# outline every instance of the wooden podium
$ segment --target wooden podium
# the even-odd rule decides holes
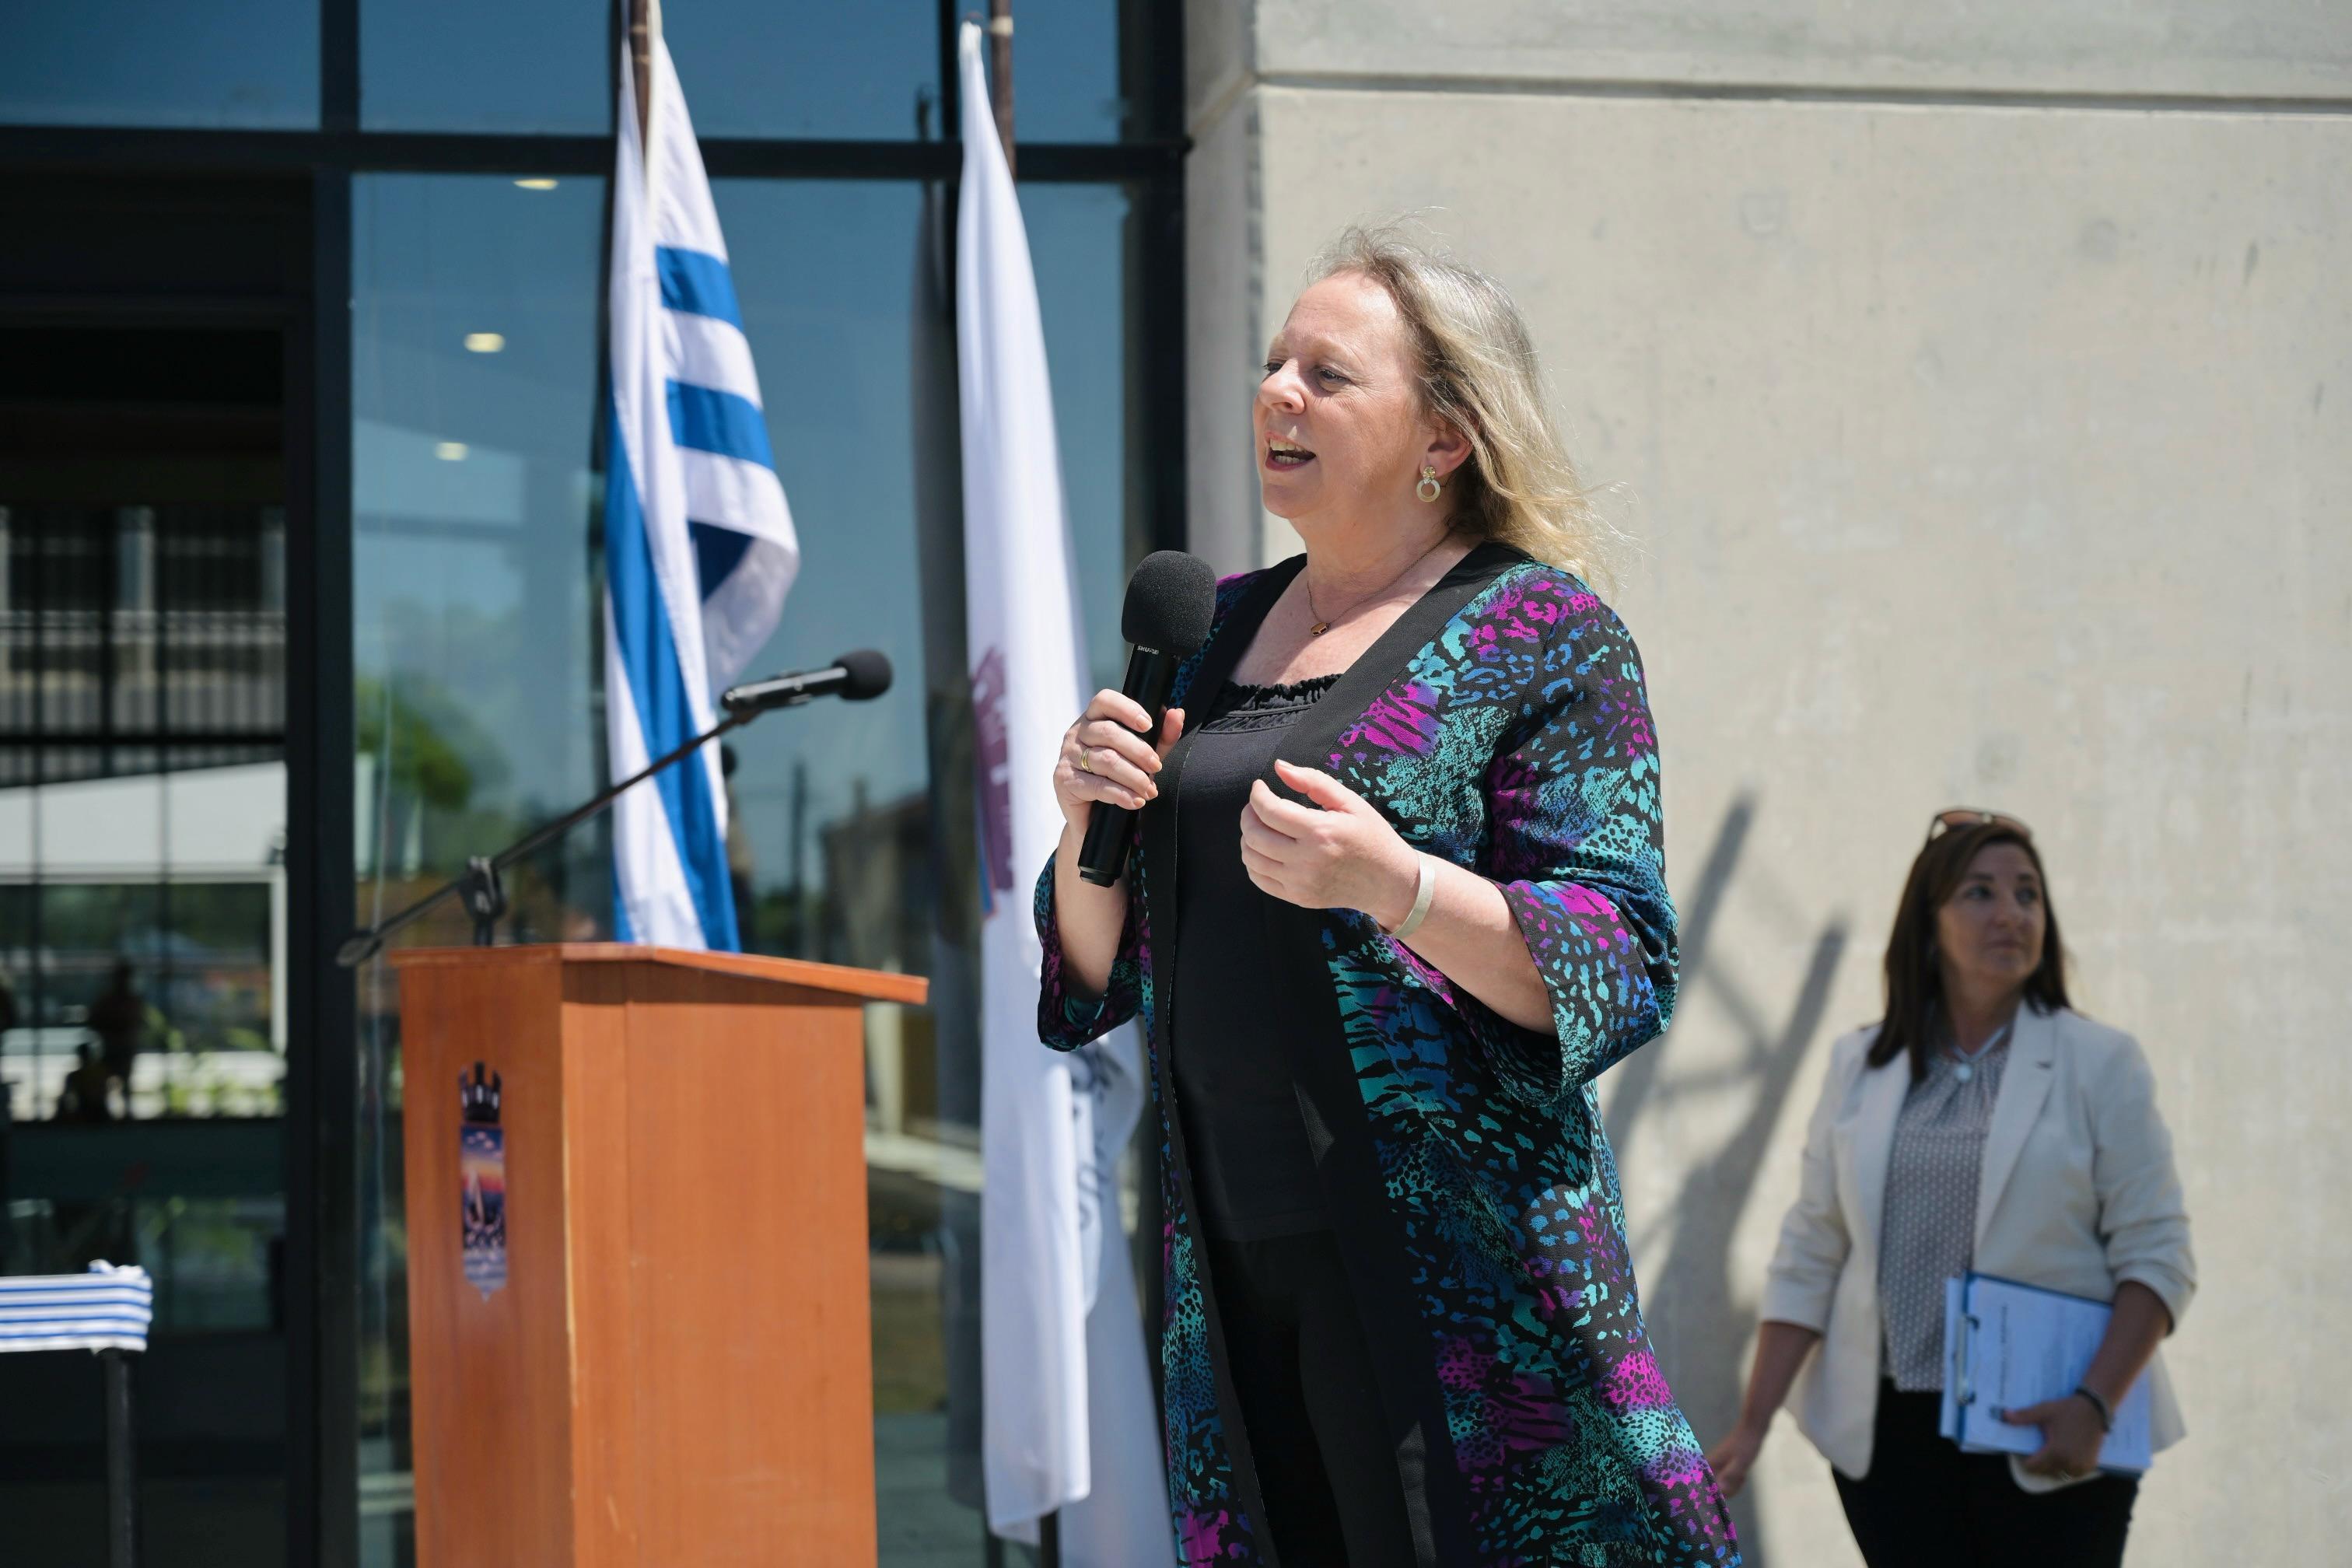
[[[665,1568],[671,1564],[823,1564],[866,1568],[876,1561],[861,1006],[871,1000],[921,1005],[923,979],[795,961],[613,944],[400,950],[390,956],[401,985],[416,1551],[419,1568]]]

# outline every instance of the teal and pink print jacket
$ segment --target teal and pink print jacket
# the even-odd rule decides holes
[[[1675,917],[1664,877],[1658,752],[1635,647],[1617,617],[1574,576],[1492,542],[1476,548],[1398,620],[1286,737],[1282,756],[1330,773],[1377,806],[1414,847],[1485,875],[1501,889],[1550,996],[1554,1028],[1530,1032],[1496,1015],[1355,910],[1309,910],[1266,899],[1266,937],[1299,978],[1274,997],[1328,1215],[1359,1296],[1397,1447],[1400,1478],[1425,1568],[1738,1563],[1733,1528],[1701,1450],[1663,1378],[1636,1299],[1616,1170],[1598,1111],[1593,1079],[1666,1026],[1677,973]],[[1034,910],[1045,950],[1039,1031],[1046,1046],[1072,1049],[1140,1014],[1147,1026],[1162,1136],[1164,1448],[1179,1559],[1189,1566],[1276,1564],[1251,1456],[1229,1383],[1169,1066],[1184,1027],[1165,1007],[1170,955],[1154,939],[1173,923],[1181,744],[1138,824],[1127,877],[1129,912],[1106,994],[1093,1000],[1064,984],[1050,864],[1037,884]],[[1179,674],[1172,700],[1218,690],[1304,557],[1221,583],[1212,638]]]

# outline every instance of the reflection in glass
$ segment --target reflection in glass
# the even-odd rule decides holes
[[[916,99],[939,100],[941,10],[929,0],[877,0],[853,5],[698,0],[665,8],[665,30],[700,137],[902,141],[917,136]],[[524,0],[487,7],[459,0],[362,0],[362,121],[367,129],[595,133],[610,129],[616,49],[607,32],[607,9]],[[1122,86],[1121,35],[1144,26],[1139,0],[1021,0],[1015,45],[1016,134],[1022,142],[1105,142],[1140,133],[1133,94]]]
[[[1121,28],[1141,26],[1141,0],[1017,0],[1013,60],[1016,142],[1108,142],[1138,132],[1129,127],[1134,108],[1122,91],[1119,54]],[[1033,189],[1024,187],[1024,205],[1026,212]]]
[[[1122,184],[1023,184],[1020,198],[1035,269],[1052,383],[1088,690],[1118,684],[1129,651],[1118,632],[1127,574],[1150,547],[1144,520],[1130,499],[1138,487],[1128,462],[1129,424],[1141,391],[1129,385],[1129,313],[1126,307],[1135,195]]]
[[[563,179],[552,189],[522,188],[513,178],[380,175],[354,182],[353,386],[355,860],[359,923],[372,923],[594,791],[598,783],[588,543],[603,219],[601,182]],[[413,1561],[397,993],[381,960],[361,973],[360,1300],[362,1556],[372,1565]],[[517,868],[507,879],[514,941],[605,935],[608,897],[595,835],[587,832]],[[469,933],[455,905],[398,939],[410,944],[465,942]]]
[[[281,1559],[285,1464],[282,1089],[287,1055],[282,342],[274,331],[51,328],[0,330],[0,1272],[78,1273],[94,1260],[143,1265],[155,1279],[155,1318],[142,1384],[165,1392],[140,1410],[142,1493],[154,1560],[194,1560],[199,1542],[256,1565]],[[90,1357],[0,1356],[0,1516],[9,1561],[74,1562],[93,1546],[99,1386]],[[222,1505],[219,1520],[201,1521],[175,1501],[200,1493]]]
[[[319,0],[242,0],[236,5],[157,4],[155,0],[74,0],[73,4],[16,5],[6,8],[6,37],[0,48],[0,122],[117,126],[301,128],[319,124],[320,77]]]
[[[771,442],[802,541],[803,564],[776,635],[752,662],[754,671],[822,665],[847,648],[877,647],[893,660],[895,688],[875,703],[818,705],[777,715],[735,737],[731,858],[751,891],[746,943],[754,950],[937,976],[942,897],[932,736],[961,670],[960,485],[952,355],[937,285],[938,195],[908,184],[720,181],[713,191],[728,241],[747,335],[761,370]],[[971,1496],[951,1496],[945,1473],[949,1344],[942,1326],[950,1241],[941,1202],[978,1188],[976,1097],[950,1112],[940,1104],[941,1013],[931,1009],[867,1008],[868,1184],[879,1523],[886,1563],[977,1560],[980,1532]]]
[[[929,0],[873,0],[858,5],[772,4],[763,0],[698,0],[664,8],[664,29],[699,136],[906,140],[915,135],[913,107],[919,89],[937,94],[939,8]],[[488,7],[459,0],[362,0],[362,115],[368,129],[601,133],[612,124],[616,53],[608,7],[524,0]],[[452,37],[467,40],[462,50],[446,47]]]

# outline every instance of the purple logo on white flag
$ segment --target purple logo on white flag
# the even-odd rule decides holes
[[[971,697],[974,718],[975,794],[979,822],[983,918],[993,913],[997,894],[1010,892],[1014,885],[1009,740],[1005,710],[1005,663],[1002,648],[991,647],[973,673]]]

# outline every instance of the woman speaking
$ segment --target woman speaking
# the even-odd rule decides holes
[[[2195,1290],[2189,1224],[2149,1068],[2136,1041],[2069,1010],[2060,934],[2040,855],[2023,824],[1998,814],[1957,809],[1937,815],[1906,879],[1885,955],[1886,1018],[1838,1042],[1807,1139],[1800,1195],[1786,1215],[1765,1292],[1758,1348],[1739,1423],[1710,1457],[1731,1492],[1742,1486],[1776,1411],[1798,1381],[1799,1424],[1829,1460],[1852,1531],[1870,1568],[2042,1563],[2110,1568],[2121,1563],[2138,1481],[2096,1468],[2113,1414],[2144,1372],[2149,1377],[2153,1446],[2175,1441],[2182,1426],[2158,1351]],[[2004,1416],[2040,1430],[2036,1451],[2018,1459],[1966,1452],[1937,1433],[1945,1372],[1944,1281],[1972,1270],[2112,1304],[2104,1336],[2078,1386]]]
[[[1585,553],[1587,514],[1548,417],[1528,332],[1493,281],[1383,234],[1350,231],[1326,255],[1270,346],[1253,410],[1262,500],[1303,537],[1306,554],[1220,584],[1209,641],[1180,670],[1162,728],[1118,691],[1099,692],[1066,736],[1054,777],[1068,826],[1037,888],[1045,1044],[1071,1049],[1140,1013],[1147,1022],[1165,1135],[1164,1413],[1167,1473],[1182,1561],[1288,1567],[1738,1562],[1731,1528],[1696,1442],[1661,1377],[1636,1301],[1615,1173],[1591,1080],[1665,1026],[1677,952],[1662,862],[1658,756],[1636,652],[1622,624],[1564,564]],[[1082,880],[1076,862],[1096,802],[1136,810],[1135,852],[1112,887]]]

